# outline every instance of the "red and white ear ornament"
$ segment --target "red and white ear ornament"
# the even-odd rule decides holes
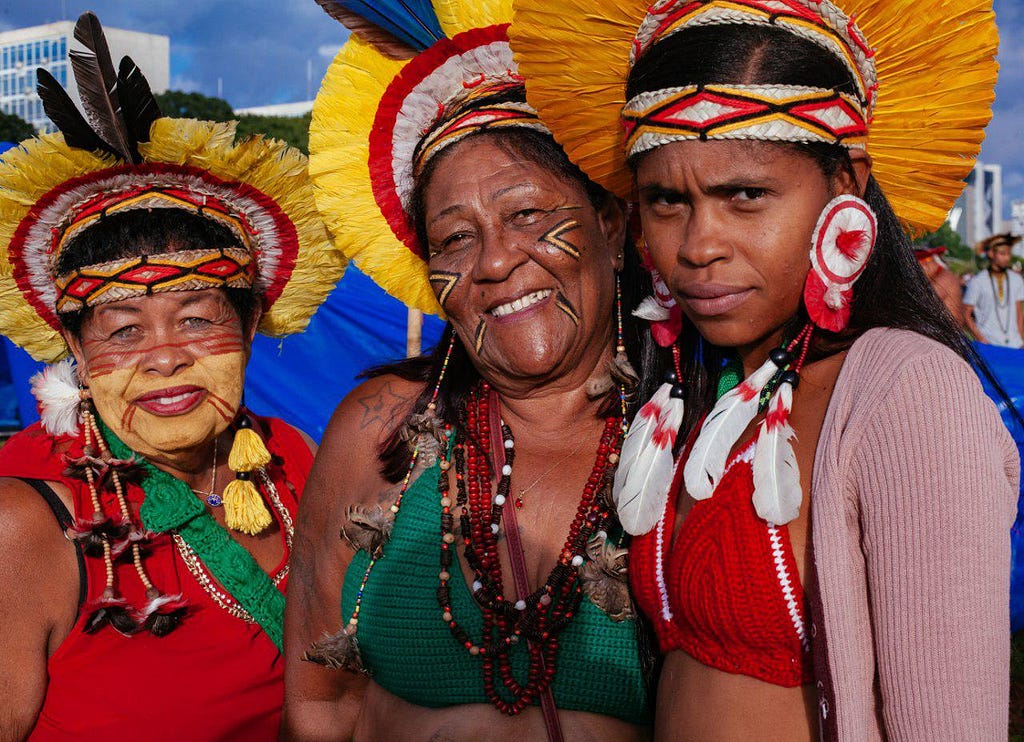
[[[681,332],[682,324],[682,313],[657,270],[650,265],[646,266],[651,275],[653,287],[653,295],[645,298],[637,308],[633,311],[633,315],[650,322],[653,338],[660,347],[669,347],[673,345]]]
[[[824,208],[813,233],[810,255],[811,265],[804,287],[804,302],[811,321],[817,326],[828,331],[837,332],[845,328],[850,318],[853,285],[864,269],[877,238],[877,219],[869,205],[858,197],[850,195],[841,195],[829,202]]]

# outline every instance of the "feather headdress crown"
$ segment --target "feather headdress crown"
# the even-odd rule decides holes
[[[310,135],[311,170],[317,189],[317,201],[339,248],[389,293],[413,308],[437,314],[442,313],[430,285],[424,246],[420,245],[409,213],[417,175],[434,156],[476,132],[517,126],[547,132],[527,100],[507,39],[507,24],[511,17],[511,0],[423,0],[369,5],[357,0],[317,0],[326,11],[354,32],[329,69],[314,107]]]
[[[66,353],[58,313],[157,291],[202,289],[214,286],[249,287],[259,295],[264,310],[259,329],[269,335],[283,335],[301,331],[344,270],[344,257],[331,246],[314,204],[304,155],[284,144],[256,136],[236,144],[234,124],[164,118],[143,74],[128,56],[115,69],[101,25],[93,13],[84,13],[75,26],[75,38],[83,48],[69,53],[85,114],[47,70],[38,70],[39,93],[46,112],[60,132],[39,136],[4,154],[0,173],[0,331],[39,360],[52,361]],[[240,247],[213,245],[208,249],[128,257],[95,265],[82,265],[58,276],[58,266],[65,251],[73,250],[76,238],[116,211],[181,209],[221,223],[234,235]]]

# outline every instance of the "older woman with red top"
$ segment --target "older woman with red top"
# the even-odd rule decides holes
[[[52,77],[40,69],[40,93],[48,114],[61,131],[33,139],[6,153],[0,172],[0,332],[50,365],[32,381],[42,418],[0,447],[0,739],[276,740],[283,698],[282,625],[294,520],[316,446],[285,421],[257,416],[241,405],[246,365],[256,330],[278,335],[300,331],[345,267],[317,215],[302,154],[257,136],[235,145],[233,125],[162,117],[141,71],[126,56],[115,73],[98,19],[87,12],[74,31],[85,50],[72,53],[86,118]]]
[[[649,260],[675,301],[655,301],[650,316],[662,323],[681,310],[684,328],[668,345],[676,367],[636,418],[624,443],[615,484],[616,510],[626,530],[636,535],[630,574],[637,601],[655,626],[664,657],[656,715],[659,739],[1005,740],[1007,719],[1009,528],[1013,521],[1019,465],[1012,442],[965,360],[972,354],[917,265],[901,222],[928,229],[941,223],[976,155],[994,84],[996,35],[990,6],[981,0],[904,4],[883,0],[665,0],[654,3],[565,3],[554,10],[538,0],[519,0],[510,36],[533,102],[571,158],[597,181],[625,196],[634,189]]]

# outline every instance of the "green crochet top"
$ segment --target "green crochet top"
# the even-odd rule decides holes
[[[432,708],[475,703],[489,703],[483,690],[481,657],[471,655],[455,640],[443,619],[437,600],[441,509],[437,488],[439,466],[436,462],[411,484],[404,497],[389,540],[364,589],[357,635],[363,662],[375,683],[410,703]],[[638,724],[651,723],[651,712],[639,661],[635,620],[613,621],[584,594],[575,619],[562,631],[553,691],[557,708],[605,714]],[[451,600],[454,614],[473,639],[480,640],[483,617],[461,574],[458,556],[451,569]],[[362,550],[355,555],[345,575],[342,596],[342,622],[351,617],[357,593],[370,557]],[[528,668],[527,646],[514,645],[512,655],[516,676],[525,682]]]

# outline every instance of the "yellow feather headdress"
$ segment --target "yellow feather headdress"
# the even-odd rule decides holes
[[[522,85],[508,45],[506,27],[512,13],[511,0],[431,0],[432,17],[417,17],[408,35],[396,20],[389,32],[349,10],[341,0],[317,0],[329,13],[352,29],[353,34],[330,65],[314,105],[310,133],[310,171],[316,190],[317,204],[339,249],[386,291],[410,307],[439,315],[443,314],[429,282],[425,249],[418,242],[407,211],[416,168],[422,159],[464,135],[465,131],[437,131],[454,111],[472,109],[476,90]],[[521,103],[506,105],[492,117],[482,115],[480,129],[504,124],[513,116],[515,125],[543,129],[533,110]],[[400,40],[418,31],[427,37],[415,45]]]
[[[91,53],[78,52],[76,71],[88,122],[53,77],[40,70],[40,92],[48,113],[62,133],[42,135],[4,153],[0,169],[0,331],[38,360],[53,362],[67,353],[57,318],[56,264],[65,244],[63,235],[86,228],[76,221],[85,204],[102,202],[105,207],[135,198],[144,208],[196,208],[195,204],[216,203],[236,229],[254,264],[252,286],[264,306],[259,331],[276,337],[301,331],[342,274],[347,260],[333,245],[315,205],[305,155],[283,143],[255,136],[235,144],[235,125],[162,117],[143,75],[127,56],[115,74],[98,20],[90,12],[81,17],[75,33]]]
[[[595,181],[624,198],[631,197],[632,179],[626,160],[620,116],[626,103],[625,87],[631,63],[671,22],[651,24],[652,16],[663,22],[675,9],[691,16],[714,16],[714,22],[755,23],[751,6],[764,6],[766,23],[774,23],[775,11],[809,10],[818,16],[817,28],[803,29],[811,35],[841,38],[835,52],[853,74],[863,94],[865,118],[870,119],[866,147],[874,162],[873,173],[899,217],[911,228],[928,231],[941,225],[975,162],[991,112],[997,69],[998,36],[990,0],[822,0],[660,0],[650,7],[645,0],[568,0],[555,4],[542,0],[515,0],[510,39],[520,71],[529,82],[526,95],[571,159]],[[860,48],[856,39],[841,41],[845,33],[865,40],[869,48]],[[877,96],[871,90],[871,66],[877,78]]]

